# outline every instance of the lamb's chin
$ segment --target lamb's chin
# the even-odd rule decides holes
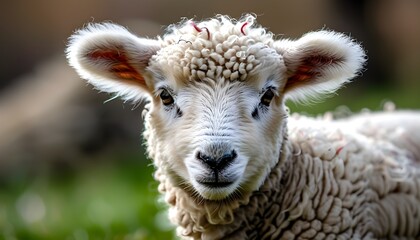
[[[203,198],[207,200],[213,200],[215,201],[220,200],[224,200],[230,198],[233,193],[238,190],[239,183],[238,181],[227,183],[211,185],[194,181],[193,186],[198,194]]]

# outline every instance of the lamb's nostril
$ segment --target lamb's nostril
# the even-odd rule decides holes
[[[236,150],[232,150],[231,152],[225,154],[220,157],[216,157],[210,156],[205,154],[200,151],[197,152],[196,157],[199,160],[210,167],[212,169],[217,171],[221,171],[222,170],[232,162],[237,156]]]
[[[209,156],[202,153],[203,152],[198,151],[196,155],[197,160],[198,159],[207,165],[212,168],[216,168],[218,164],[218,162],[216,158],[212,157]]]
[[[237,154],[235,150],[233,150],[229,153],[225,154],[219,159],[218,164],[218,168],[221,169],[225,168],[228,165],[237,157]]]

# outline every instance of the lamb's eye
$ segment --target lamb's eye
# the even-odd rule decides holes
[[[170,105],[174,103],[174,99],[173,98],[170,94],[166,89],[163,89],[159,96],[160,96],[161,99],[163,104],[166,106]]]
[[[266,105],[264,106],[269,106],[270,104],[270,103],[274,97],[275,96],[273,91],[270,89],[268,89],[261,98],[261,104]]]

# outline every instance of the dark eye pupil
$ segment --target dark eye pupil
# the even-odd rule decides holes
[[[165,105],[169,105],[174,103],[174,100],[167,90],[163,90],[160,94],[160,98],[161,98],[163,104]]]
[[[274,97],[274,94],[272,90],[267,90],[264,94],[261,99],[261,103],[266,106],[269,106],[270,103]]]

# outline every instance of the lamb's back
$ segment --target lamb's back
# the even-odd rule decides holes
[[[357,115],[346,120],[344,122],[348,121],[356,131],[370,138],[383,141],[388,141],[395,145],[412,153],[416,161],[420,163],[420,113],[413,111],[391,111],[387,112],[368,113]]]
[[[289,139],[292,144],[295,154],[294,161],[298,162],[305,173],[309,185],[309,197],[312,210],[307,209],[303,212],[313,212],[315,219],[321,220],[326,229],[333,229],[339,235],[354,238],[392,237],[414,239],[420,236],[420,187],[419,142],[420,115],[412,113],[400,112],[353,116],[347,119],[337,120],[322,118],[310,118],[294,114],[289,120]],[[329,225],[325,223],[334,223]]]

